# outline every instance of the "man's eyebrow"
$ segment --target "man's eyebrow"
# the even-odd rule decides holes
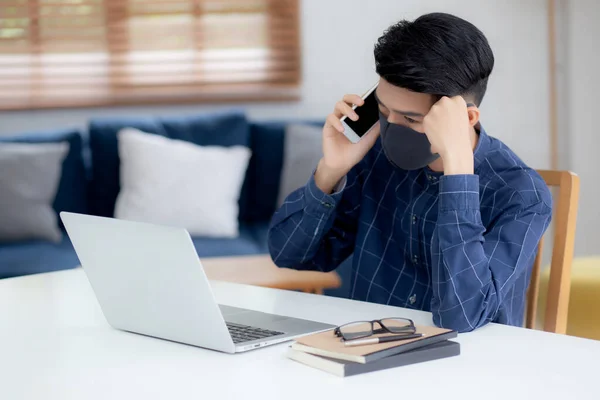
[[[414,117],[424,117],[424,115],[423,114],[411,111],[406,111],[391,109],[393,112],[407,116]],[[376,98],[377,103],[388,109],[389,109],[385,104],[381,102],[381,101],[377,95],[377,93],[375,90],[374,94],[375,100]]]

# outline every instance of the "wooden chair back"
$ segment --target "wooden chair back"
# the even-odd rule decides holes
[[[571,279],[570,278],[573,255],[575,234],[579,195],[579,177],[575,174],[568,171],[539,170],[538,172],[549,187],[558,187],[558,199],[553,210],[554,232],[552,255],[543,330],[562,334],[566,334]],[[542,259],[543,237],[539,244],[537,256],[534,263],[528,294],[525,326],[531,329],[535,327],[538,302],[540,272]]]

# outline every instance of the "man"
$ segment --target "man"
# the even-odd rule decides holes
[[[488,135],[480,123],[480,106],[495,59],[485,37],[473,24],[452,15],[437,13],[422,16],[413,22],[402,21],[394,25],[379,38],[374,51],[379,83],[376,93],[380,110],[380,124],[359,142],[353,145],[343,134],[340,117],[358,118],[351,106],[364,103],[358,95],[346,95],[328,118],[323,130],[323,156],[307,185],[291,194],[273,219],[269,234],[269,245],[272,258],[278,266],[303,270],[331,271],[353,254],[350,298],[360,300],[431,311],[435,325],[468,332],[491,321],[522,326],[527,287],[538,244],[551,219],[552,198],[543,180],[500,141]]]

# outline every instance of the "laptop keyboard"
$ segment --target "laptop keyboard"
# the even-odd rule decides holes
[[[230,322],[226,322],[227,327],[230,333],[234,343],[239,343],[262,339],[279,335],[283,334],[283,332],[272,331],[244,325],[236,324]]]

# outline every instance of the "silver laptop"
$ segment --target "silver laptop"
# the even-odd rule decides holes
[[[63,212],[61,218],[108,323],[117,329],[229,353],[241,352],[286,341],[302,335],[330,329],[334,326],[315,322],[220,305],[216,302],[209,282],[188,232],[184,229]]]

